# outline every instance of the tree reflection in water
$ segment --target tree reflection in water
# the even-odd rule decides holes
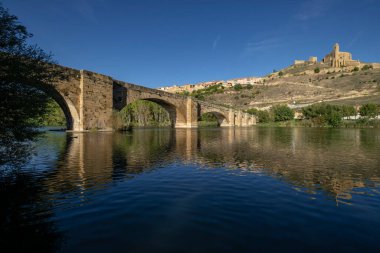
[[[0,196],[1,200],[0,215],[1,230],[0,234],[1,248],[1,252],[53,252],[59,249],[61,245],[63,237],[52,220],[54,213],[52,209],[53,205],[49,198],[49,194],[43,188],[43,178],[39,178],[34,175],[23,172],[16,172],[6,175],[2,175],[0,183]]]

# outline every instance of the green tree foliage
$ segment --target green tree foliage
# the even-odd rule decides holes
[[[261,123],[267,123],[271,121],[272,121],[271,116],[269,112],[265,110],[259,110],[255,108],[251,108],[247,110],[246,111],[246,112],[252,115],[253,115],[257,116],[258,122]]]
[[[253,89],[253,85],[251,84],[247,84],[246,87],[248,89]]]
[[[220,82],[219,84],[217,84],[207,87],[203,89],[195,90],[191,93],[191,96],[201,100],[204,100],[206,96],[208,96],[217,93],[222,93],[224,89],[224,88]]]
[[[335,127],[339,127],[342,123],[342,115],[339,111],[333,110],[332,111],[331,110],[327,116],[327,121],[330,126]]]
[[[370,70],[368,69],[373,69],[373,66],[371,65],[364,65],[362,68],[363,71]]]
[[[320,67],[319,69],[318,67],[314,69],[314,73],[320,73]]]
[[[115,125],[120,129],[126,129],[130,127],[154,127],[152,126],[162,127],[171,126],[171,122],[169,114],[164,108],[157,104],[150,101],[140,100],[130,104],[124,108],[119,112],[116,113],[118,119],[114,119],[114,122],[117,121],[119,122]]]
[[[259,110],[255,108],[251,108],[247,110],[246,111],[246,112],[252,115],[256,115],[257,117]]]
[[[62,78],[62,75],[54,69],[50,55],[45,54],[39,47],[27,44],[27,40],[31,35],[24,26],[19,23],[17,17],[9,14],[8,10],[4,8],[0,5],[0,166],[14,166],[22,164],[26,159],[31,150],[29,142],[34,140],[38,134],[34,127],[41,123],[33,119],[39,118],[47,112],[48,97],[41,91],[28,85],[45,87],[58,78]]]
[[[283,121],[292,120],[294,117],[294,111],[286,105],[276,105],[271,108],[271,112],[272,112],[274,117],[274,121]]]
[[[357,113],[355,108],[353,106],[347,105],[342,105],[341,107],[340,105],[340,110],[342,114],[343,117],[356,116]]]
[[[32,123],[32,124],[42,126],[62,126],[62,127],[66,126],[66,119],[64,114],[61,108],[60,107],[53,99],[49,98],[46,107],[46,113],[43,115],[39,117],[31,119]]]
[[[268,111],[262,110],[264,111],[259,111],[257,115],[258,121],[260,123],[268,123],[272,121],[270,113]]]
[[[258,119],[259,122],[262,123],[267,123],[272,121],[270,114],[268,111],[259,111],[257,115]]]
[[[284,75],[284,74],[281,70],[278,74],[280,77]]]
[[[239,91],[243,89],[243,88],[241,84],[237,84],[233,86],[233,87],[235,91]]]
[[[352,116],[356,115],[356,111],[353,106],[343,105],[342,106],[336,105],[332,105],[324,103],[317,103],[319,104],[314,104],[303,108],[302,111],[303,114],[306,119],[312,119],[316,126],[322,126],[326,124],[333,127],[337,127],[341,125],[343,116],[344,117]]]
[[[369,104],[365,104],[360,107],[359,112],[361,116],[372,118],[376,117],[379,113],[379,107],[375,104],[367,103]]]
[[[217,122],[218,120],[216,116],[212,113],[205,113],[201,115],[201,121],[213,122]]]
[[[356,71],[354,72],[359,71],[359,67],[354,67],[353,71]]]
[[[216,115],[212,113],[205,113],[201,115],[200,121],[198,121],[198,126],[201,127],[217,127],[219,124],[218,119]]]

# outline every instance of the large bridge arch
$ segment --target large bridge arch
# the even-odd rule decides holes
[[[185,117],[181,112],[175,105],[164,99],[152,98],[153,97],[143,98],[142,96],[142,98],[135,100],[131,102],[127,103],[127,105],[134,102],[143,100],[144,101],[148,101],[153,102],[159,105],[167,111],[169,115],[172,127],[175,127],[177,122],[184,122],[186,121]]]
[[[75,84],[77,82],[79,83],[78,75],[73,74],[74,70],[68,71],[68,69],[61,67],[63,71],[60,77],[56,80],[50,83],[38,82],[29,82],[27,81],[21,85],[24,85],[36,89],[44,93],[48,97],[54,100],[59,106],[63,112],[65,116],[66,122],[66,129],[70,131],[73,130],[78,130],[80,126],[80,116],[78,110],[79,100],[78,95],[78,90]],[[79,74],[79,71],[76,72]]]
[[[173,127],[180,128],[189,128],[197,126],[197,103],[190,98],[185,97],[178,95],[165,92],[159,90],[151,89],[136,85],[119,81],[115,81],[113,91],[114,108],[119,110],[127,105],[139,100],[145,100],[153,102],[158,104],[168,111]]]
[[[222,127],[233,126],[235,125],[235,114],[232,109],[227,108],[223,108],[219,106],[213,106],[207,103],[201,102],[199,102],[198,111],[199,109],[199,116],[200,116],[206,113],[210,113],[216,116],[216,117],[218,121],[218,125]]]
[[[37,88],[42,90],[46,95],[50,97],[59,105],[65,116],[66,120],[66,129],[70,131],[77,129],[80,127],[80,120],[78,111],[73,102],[67,97],[55,89],[49,86],[46,88]]]
[[[222,126],[229,126],[234,124],[229,121],[228,115],[220,111],[216,110],[209,109],[211,110],[206,110],[200,111],[200,115],[198,116],[202,117],[202,115],[207,114],[211,114],[215,116],[217,120],[218,126],[224,127]]]

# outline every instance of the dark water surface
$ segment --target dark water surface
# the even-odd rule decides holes
[[[5,175],[1,187],[2,206],[1,211],[1,252],[16,252],[20,250],[37,248],[39,252],[57,251],[62,252],[242,252],[380,252],[380,130],[371,129],[257,128],[229,129],[175,130],[165,129],[135,130],[130,133],[78,133],[48,132],[38,144],[36,155],[18,176]]]

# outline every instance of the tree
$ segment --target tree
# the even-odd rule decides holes
[[[45,53],[38,46],[27,44],[27,39],[33,35],[28,33],[26,27],[20,24],[16,16],[12,15],[0,4],[0,166],[14,166],[22,164],[26,159],[30,151],[30,141],[34,141],[38,134],[35,128],[39,122],[32,119],[41,118],[46,113],[49,100],[45,93],[38,89],[33,87],[44,86],[51,83],[55,80],[63,77],[54,67],[51,56]]]
[[[271,118],[269,112],[264,110],[259,110],[257,114],[258,120],[261,123],[267,123],[271,121]]]
[[[281,70],[278,74],[280,77],[284,75],[284,74]]]
[[[369,103],[367,104],[365,104],[360,107],[359,112],[361,116],[372,118],[376,117],[379,113],[379,109],[377,105]]]
[[[320,73],[320,67],[319,69],[318,67],[314,69],[314,73]]]
[[[343,117],[356,116],[356,112],[357,113],[354,107],[355,106],[343,105],[342,104],[341,109]]]
[[[339,111],[333,110],[331,111],[330,111],[326,118],[329,125],[333,127],[339,127],[341,125],[342,121],[342,115]]]
[[[276,105],[271,108],[272,113],[273,111],[274,120],[277,121],[283,121],[290,120],[294,119],[294,111],[286,105]]]

